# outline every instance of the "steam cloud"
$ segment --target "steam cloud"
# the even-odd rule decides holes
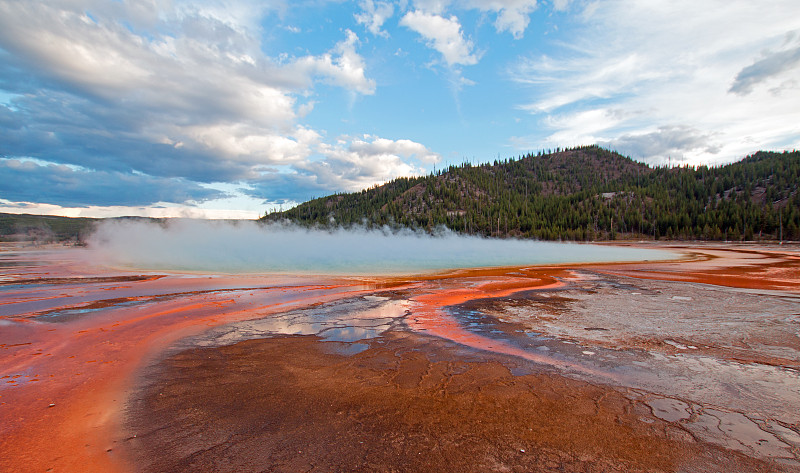
[[[171,220],[164,223],[137,221],[103,221],[88,241],[92,256],[104,264],[142,269],[223,272],[268,272],[354,275],[373,274],[406,274],[455,268],[510,266],[607,261],[627,261],[675,258],[675,254],[664,251],[509,239],[505,240],[458,235],[445,229],[435,236],[409,230],[397,232],[387,230],[341,229],[332,230],[310,229],[285,224],[261,224],[250,221],[229,222],[198,220]]]

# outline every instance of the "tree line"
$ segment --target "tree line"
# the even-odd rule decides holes
[[[585,146],[562,150],[544,151],[478,165],[453,165],[426,176],[398,178],[386,184],[353,193],[341,193],[312,200],[285,211],[264,214],[262,221],[289,221],[308,226],[408,227],[432,232],[443,226],[457,232],[474,235],[581,241],[629,239],[776,240],[800,240],[800,152],[758,152],[738,162],[722,166],[652,167],[597,146]]]

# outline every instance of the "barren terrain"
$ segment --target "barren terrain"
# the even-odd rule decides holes
[[[132,272],[96,266],[80,258],[80,250],[2,248],[0,267],[0,471],[464,471],[800,471],[800,254],[794,246],[697,245],[674,247],[678,261],[453,271],[435,275],[351,278]]]

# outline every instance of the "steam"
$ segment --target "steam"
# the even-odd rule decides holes
[[[309,229],[287,224],[262,224],[251,221],[170,220],[165,223],[114,220],[102,222],[89,240],[89,249],[95,260],[107,265],[141,269],[216,272],[301,273],[354,275],[375,274],[407,274],[455,268],[510,266],[608,261],[631,261],[675,258],[674,254],[666,251],[506,239],[492,239],[459,235],[445,230],[434,236],[409,230],[394,232],[388,230],[342,229],[331,230]]]

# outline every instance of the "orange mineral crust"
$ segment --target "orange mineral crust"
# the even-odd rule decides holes
[[[0,382],[0,471],[129,471],[131,465],[124,463],[119,443],[122,439],[118,424],[133,374],[150,356],[156,356],[176,340],[228,322],[265,316],[272,312],[328,301],[367,289],[360,282],[302,278],[246,277],[215,277],[192,275],[118,275],[88,273],[97,268],[85,268],[85,273],[57,258],[71,259],[70,252],[28,252],[4,259],[0,308]]]
[[[134,271],[95,266],[79,250],[2,247],[0,254],[0,471],[474,471],[781,471],[800,472],[800,346],[795,332],[800,304],[800,258],[796,247],[701,245],[674,246],[676,261],[461,270],[407,277],[346,277],[255,274],[235,275]]]
[[[696,257],[691,261],[655,264],[647,263],[631,263],[623,265],[609,265],[601,270],[609,273],[649,279],[692,282],[740,288],[757,289],[776,289],[796,292],[800,291],[800,250],[796,245],[776,246],[757,248],[749,245],[733,246],[716,245],[694,246],[664,246]]]
[[[500,271],[496,270],[474,271],[465,277],[452,277],[438,281],[434,292],[412,297],[413,311],[407,323],[413,330],[446,339],[473,348],[518,357],[544,365],[550,365],[580,371],[585,373],[613,378],[615,375],[603,372],[578,364],[522,349],[514,345],[467,330],[451,315],[446,312],[444,308],[476,300],[502,298],[525,291],[554,289],[565,286],[559,279],[569,276],[565,269],[551,268],[545,271],[526,269]],[[428,286],[421,291],[430,290]]]
[[[371,345],[369,349],[350,357],[328,353],[314,337],[285,337],[248,341],[214,350],[187,350],[165,360],[160,371],[133,405],[130,428],[138,436],[129,443],[144,472],[187,471],[452,471],[475,472],[498,471],[672,471],[687,458],[702,458],[702,452],[683,433],[651,415],[645,404],[628,399],[614,390],[564,378],[541,375],[514,376],[503,364],[492,360],[468,362],[442,344],[412,335],[396,335]],[[744,464],[758,467],[758,461]]]

